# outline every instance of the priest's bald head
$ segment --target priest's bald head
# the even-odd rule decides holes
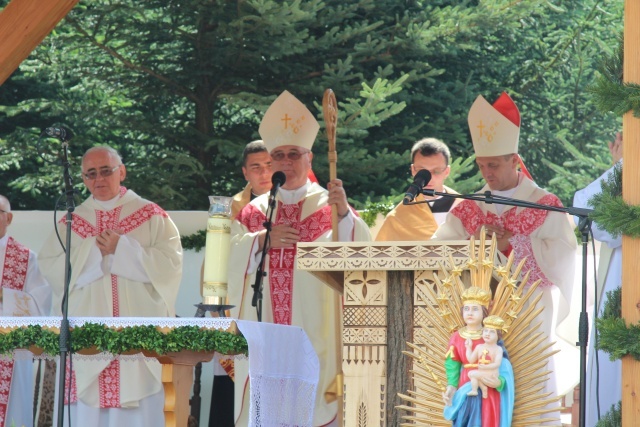
[[[82,159],[82,173],[83,181],[85,185],[95,199],[101,201],[106,201],[114,199],[120,192],[120,185],[126,176],[126,169],[118,152],[113,148],[106,146],[95,146],[86,151]]]

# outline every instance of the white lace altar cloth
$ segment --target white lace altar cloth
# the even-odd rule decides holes
[[[319,360],[304,330],[298,327],[240,320],[229,318],[131,318],[79,317],[69,319],[70,327],[82,326],[87,323],[101,324],[115,328],[119,327],[152,325],[165,328],[174,328],[182,326],[198,326],[202,328],[228,330],[234,322],[247,341],[249,349],[249,374],[251,386],[250,427],[303,427],[312,425],[314,404],[319,375]],[[0,328],[10,329],[35,325],[50,328],[60,328],[61,317],[0,317]],[[145,358],[141,353],[130,355],[114,355],[107,352],[89,356],[74,354],[73,357],[88,358],[102,358],[126,360]],[[16,350],[13,355],[6,355],[0,358],[32,358],[34,354],[25,350]],[[228,356],[215,353],[214,359],[245,356]],[[42,358],[58,358],[55,356],[42,354]]]
[[[202,328],[213,329],[229,329],[234,321],[236,320],[232,318],[201,318],[181,317],[177,318],[165,317],[119,317],[115,318],[107,317],[71,317],[68,319],[71,327],[81,326],[87,323],[102,324],[114,328],[123,327],[153,325],[158,327],[175,328],[183,326],[198,326]],[[0,327],[7,328],[11,328],[34,325],[38,325],[49,328],[59,328],[61,323],[62,318],[58,316],[52,316],[48,317],[0,317]]]
[[[249,344],[250,405],[249,426],[274,427],[312,426],[314,405],[320,370],[319,360],[312,345],[303,329],[298,327],[237,320],[237,325]]]

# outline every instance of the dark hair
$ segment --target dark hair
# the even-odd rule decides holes
[[[262,140],[256,140],[251,142],[246,145],[243,151],[242,160],[242,166],[246,168],[247,157],[252,154],[263,152],[268,152],[267,148]]]
[[[431,156],[437,154],[442,154],[444,157],[447,165],[449,165],[450,157],[450,151],[446,144],[442,141],[438,139],[434,138],[424,138],[414,143],[414,144],[411,150],[411,154],[412,164],[415,159],[415,155],[419,152],[423,156]]]

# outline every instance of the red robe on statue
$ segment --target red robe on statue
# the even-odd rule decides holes
[[[459,388],[469,381],[468,372],[473,369],[464,367],[470,363],[466,356],[466,349],[465,344],[466,338],[462,338],[457,330],[451,337],[449,344],[449,351],[446,355],[453,360],[461,363],[461,370],[458,384],[451,384]],[[488,398],[482,398],[482,427],[499,427],[500,415],[500,393],[494,388],[488,387]],[[484,343],[483,339],[480,337],[476,339],[472,339],[472,349],[475,349],[476,346]]]

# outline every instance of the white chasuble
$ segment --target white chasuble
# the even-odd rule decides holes
[[[157,205],[141,198],[132,191],[122,187],[119,197],[108,211],[91,197],[86,200],[73,212],[71,252],[72,269],[69,290],[69,317],[175,317],[175,304],[182,273],[182,250],[178,231],[166,212]],[[162,392],[161,367],[157,361],[139,361],[73,360],[73,374],[67,376],[67,385],[71,391],[71,403],[78,401],[92,408],[139,408],[142,399]],[[64,286],[64,252],[53,234],[45,243],[39,256],[43,271],[54,288],[54,312],[59,315]],[[120,236],[114,255],[102,257],[96,245],[96,237],[106,230],[115,230]],[[66,236],[66,223],[64,217],[58,224],[59,235]],[[161,413],[163,408],[151,408]]]
[[[337,402],[327,402],[324,395],[336,377],[337,363],[338,320],[342,309],[333,290],[310,273],[296,269],[295,260],[296,251],[295,247],[270,249],[265,262],[266,276],[263,281],[262,321],[303,327],[320,360],[320,376],[318,389],[316,393],[313,426],[321,426],[330,423],[337,414]],[[258,233],[264,229],[269,195],[264,195],[255,199],[242,210],[232,225],[232,235],[229,268],[229,303],[235,306],[231,311],[232,317],[248,320],[257,320],[256,308],[252,306],[253,291],[252,286],[255,282],[255,268],[260,255],[255,258]],[[300,189],[289,192],[281,190],[276,198],[277,204],[273,218],[273,225],[286,224],[299,230],[301,242],[328,242],[332,241],[331,220],[331,206],[327,205],[328,192],[317,184],[307,183],[299,197],[293,197]],[[236,361],[235,383],[236,387],[236,425],[247,425],[249,414],[249,406],[247,390],[247,364]],[[339,224],[340,241],[370,241],[370,234],[367,225],[353,211]],[[345,227],[342,223],[354,225]],[[290,348],[282,351],[295,351]]]

